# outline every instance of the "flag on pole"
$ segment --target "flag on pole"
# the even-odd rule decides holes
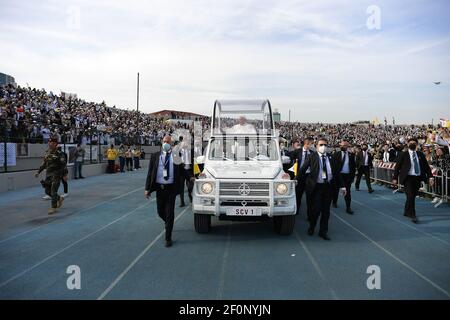
[[[450,120],[446,120],[441,118],[440,121],[440,123],[441,127],[448,128],[450,128]]]
[[[200,173],[201,173],[200,169],[197,163],[194,163],[194,175],[196,175]]]
[[[288,171],[289,171],[293,172],[296,177],[298,173],[298,162],[297,158],[294,164]]]

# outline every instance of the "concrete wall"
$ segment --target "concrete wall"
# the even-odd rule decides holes
[[[37,170],[42,163],[44,154],[48,148],[48,146],[44,144],[28,144],[28,156],[16,156],[16,166],[8,167],[7,172],[19,171],[30,170]],[[160,151],[160,147],[152,146],[142,146],[146,154],[146,158],[149,159],[149,154]],[[102,145],[100,149],[101,155],[107,150],[108,146]],[[4,173],[4,168],[0,166],[0,174]],[[88,150],[90,146],[85,146],[85,149]],[[86,165],[90,160],[85,160]]]
[[[0,192],[3,192],[15,190],[19,190],[23,188],[35,186],[40,186],[40,181],[45,175],[45,171],[41,174],[40,178],[35,178],[34,175],[36,171],[34,170],[30,170],[28,171],[0,173]],[[100,164],[94,164],[84,165],[82,169],[83,176],[88,177],[103,174],[106,172],[107,165],[105,162]],[[140,162],[143,169],[148,168],[149,160],[141,160]],[[69,167],[69,179],[73,179],[73,171],[72,167]]]

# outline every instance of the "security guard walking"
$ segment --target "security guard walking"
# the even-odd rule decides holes
[[[50,215],[55,213],[57,208],[61,207],[64,199],[58,195],[58,189],[62,179],[67,179],[67,175],[66,158],[63,152],[57,149],[58,141],[55,137],[51,137],[48,143],[49,148],[44,157],[44,161],[35,175],[36,179],[45,168],[46,170],[46,176],[45,180],[42,180],[41,183],[45,189],[46,194],[51,197],[51,208],[49,208],[48,213]]]

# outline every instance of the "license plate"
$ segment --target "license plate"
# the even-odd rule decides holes
[[[233,216],[260,216],[262,215],[262,211],[261,208],[249,207],[231,207],[226,209],[226,215]]]

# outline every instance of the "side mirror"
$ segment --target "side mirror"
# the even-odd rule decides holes
[[[290,164],[291,162],[291,161],[290,157],[286,156],[282,156],[282,163],[285,164]]]
[[[197,164],[203,164],[205,161],[205,157],[203,154],[202,156],[198,156],[196,159]]]

